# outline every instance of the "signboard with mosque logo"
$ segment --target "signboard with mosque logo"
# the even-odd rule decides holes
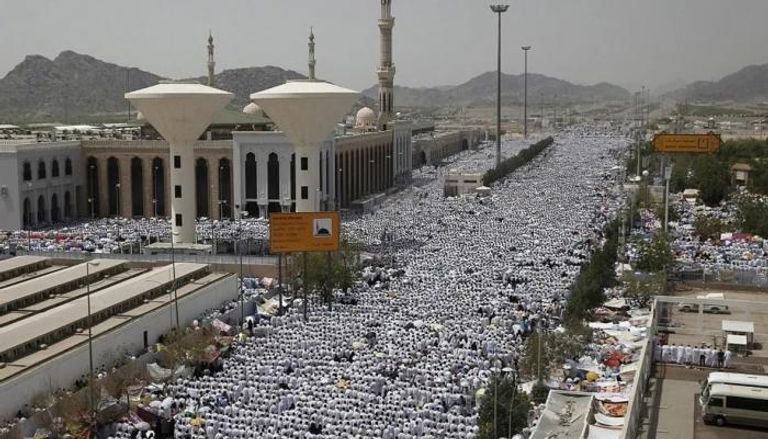
[[[310,212],[308,213],[271,213],[270,218],[270,251],[274,253],[319,252],[340,251],[340,218],[338,212]]]
[[[653,142],[656,152],[663,153],[714,153],[718,151],[722,143],[721,136],[712,132],[705,134],[670,134],[664,133],[656,135]]]

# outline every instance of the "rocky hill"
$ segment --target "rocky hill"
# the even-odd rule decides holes
[[[0,81],[0,122],[59,121],[74,121],[79,116],[89,116],[125,112],[128,104],[124,98],[125,90],[135,90],[153,85],[164,79],[158,75],[135,68],[124,67],[70,51],[64,51],[53,60],[37,55],[28,56]],[[232,92],[236,95],[231,106],[237,110],[247,104],[251,93],[282,84],[287,80],[305,78],[297,72],[272,66],[224,70],[214,77],[216,87]],[[206,76],[192,79],[207,84]]]
[[[419,88],[395,87],[396,106],[413,107],[476,106],[494,105],[496,101],[497,76],[495,72],[487,72],[469,80],[463,84],[451,87]],[[606,83],[601,83],[589,86],[578,85],[562,80],[539,74],[528,74],[528,94],[529,102],[539,102],[542,98],[549,102],[556,98],[561,103],[585,103],[615,101],[625,101],[631,96],[624,88]],[[524,75],[516,75],[502,74],[502,105],[515,105],[522,104],[524,99]],[[378,88],[372,87],[362,92],[367,96],[376,98]]]
[[[768,64],[747,66],[717,81],[697,81],[664,96],[676,100],[705,101],[711,101],[720,102],[725,101],[748,102],[768,99]]]
[[[284,83],[288,80],[301,79],[305,79],[305,76],[297,72],[273,66],[266,66],[262,67],[253,67],[225,70],[215,75],[214,79],[215,87],[234,93],[235,97],[231,105],[241,108],[250,102],[250,94],[276,86]],[[203,84],[207,84],[207,77],[191,78]]]
[[[136,68],[123,67],[70,51],[63,51],[53,61],[38,55],[29,55],[0,81],[0,120],[9,121],[40,120],[62,120],[73,116],[115,112],[125,110],[127,105],[123,96],[126,91],[127,79],[132,90],[156,84],[162,77]]]
[[[63,121],[77,121],[78,117],[117,114],[125,111],[128,105],[123,96],[126,91],[151,86],[162,80],[161,76],[132,67],[126,67],[102,61],[90,56],[65,50],[53,60],[37,55],[29,55],[0,81],[0,122]],[[490,71],[457,86],[422,88],[396,87],[396,104],[400,107],[428,107],[480,105],[493,105],[496,98],[496,74]],[[566,81],[537,74],[529,74],[529,102],[538,102],[542,97],[548,101],[556,98],[560,103],[581,103],[628,100],[629,96],[627,90],[605,83],[589,86],[576,85]],[[215,76],[215,87],[233,92],[236,96],[230,108],[238,109],[247,104],[251,93],[282,84],[287,80],[305,78],[301,73],[272,66],[224,70]],[[505,105],[523,103],[523,75],[502,75],[503,101]],[[364,105],[375,106],[377,101],[377,87],[372,87],[365,91],[357,107]],[[206,84],[207,78],[201,76],[193,79]]]

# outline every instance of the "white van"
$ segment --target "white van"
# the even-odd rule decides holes
[[[712,423],[721,426],[728,424],[764,427],[768,426],[768,389],[762,388],[722,384],[713,384],[710,389],[709,394],[701,408],[702,416],[705,423]]]
[[[702,385],[699,403],[704,406],[713,385],[724,384],[735,386],[739,386],[768,389],[768,375],[758,375],[727,372],[711,372]]]

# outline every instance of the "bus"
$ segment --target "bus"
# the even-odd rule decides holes
[[[737,373],[723,372],[711,372],[702,385],[700,399],[700,403],[703,407],[705,401],[708,397],[711,386],[717,384],[724,384],[736,386],[743,386],[768,389],[768,376],[762,375],[754,375]]]
[[[708,392],[708,396],[701,408],[704,423],[722,426],[727,424],[738,425],[745,425],[761,427],[768,427],[768,389],[764,388],[723,384],[713,384]]]

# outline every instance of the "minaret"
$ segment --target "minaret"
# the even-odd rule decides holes
[[[315,52],[315,37],[311,28],[308,45],[309,49],[309,56],[308,60],[309,72],[309,77],[308,79],[312,81],[316,80],[315,69],[316,65]]]
[[[395,20],[392,16],[391,9],[391,0],[381,0],[381,17],[378,24],[380,31],[380,65],[377,71],[379,82],[379,117],[378,121],[379,129],[384,130],[389,129],[389,122],[392,120],[393,108],[395,66],[393,62],[392,51],[392,32]]]
[[[208,86],[213,87],[214,85],[214,71],[215,67],[214,54],[214,49],[213,38],[211,33],[209,30],[208,47],[207,45],[208,51]]]

